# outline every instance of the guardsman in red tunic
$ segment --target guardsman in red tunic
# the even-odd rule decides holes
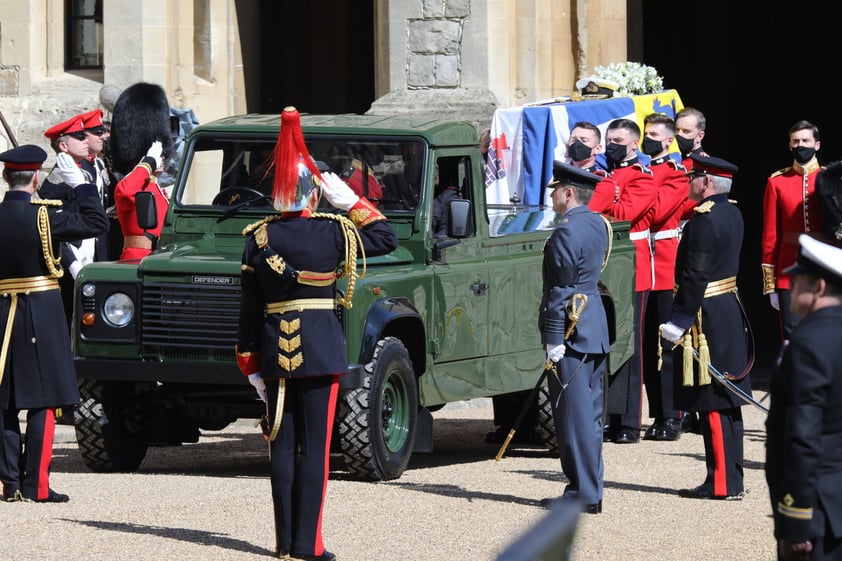
[[[649,167],[655,178],[658,191],[657,202],[652,211],[650,229],[654,268],[653,287],[648,297],[644,339],[644,379],[649,405],[649,415],[655,422],[644,432],[644,438],[649,440],[670,441],[678,440],[682,431],[680,411],[674,407],[671,355],[667,354],[660,368],[656,357],[658,341],[657,326],[668,321],[673,301],[675,260],[679,241],[682,206],[688,201],[689,185],[684,166],[670,157],[669,150],[675,137],[675,123],[671,117],[658,113],[652,113],[644,119],[644,139],[642,151],[651,157]]]
[[[649,169],[638,163],[637,149],[640,139],[640,128],[634,121],[627,119],[616,119],[607,125],[605,157],[611,169],[608,180],[598,183],[592,199],[588,205],[590,209],[631,223],[629,236],[636,248],[635,292],[634,301],[634,325],[635,335],[634,352],[622,374],[614,375],[608,389],[609,424],[605,437],[616,443],[638,443],[641,422],[642,394],[642,340],[646,300],[652,287],[653,267],[651,252],[649,226],[658,193],[654,176]],[[626,393],[625,404],[612,410],[612,392]]]
[[[794,262],[797,256],[798,236],[802,233],[821,233],[819,208],[814,196],[816,178],[821,168],[816,157],[821,145],[818,126],[803,120],[793,124],[788,133],[789,147],[794,159],[793,164],[774,173],[767,180],[763,201],[763,226],[761,264],[763,276],[763,295],[769,294],[771,305],[780,312],[782,340],[787,340],[792,329],[797,321],[790,311],[790,277],[782,270]]]
[[[65,209],[60,201],[32,199],[38,187],[39,171],[47,155],[42,148],[32,145],[23,145],[0,154],[0,161],[4,162],[3,178],[10,187],[0,207],[0,315],[0,436],[0,477],[5,501],[67,502],[69,496],[50,489],[49,480],[57,409],[77,404],[79,399],[67,325],[63,318],[63,305],[58,280],[65,274],[53,243],[94,237],[108,230],[108,221],[99,199],[96,185],[89,183],[72,157],[65,153],[57,155],[56,169],[62,183],[73,189],[77,211]],[[21,434],[19,412],[27,409],[26,437]]]
[[[383,215],[366,199],[360,197],[334,173],[321,173],[305,146],[297,111],[290,106],[284,110],[274,161],[273,203],[281,212],[245,228],[247,239],[242,261],[242,285],[237,354],[238,365],[268,405],[268,438],[270,442],[270,475],[275,518],[276,554],[283,559],[307,561],[332,561],[336,558],[322,543],[322,512],[329,471],[329,451],[340,376],[348,372],[345,338],[336,310],[338,305],[350,306],[356,274],[357,250],[371,256],[387,254],[397,248],[397,237]],[[348,211],[348,216],[315,213],[322,192],[333,207]],[[349,283],[343,297],[336,293],[337,272],[342,264]]]
[[[162,230],[168,206],[168,200],[157,182],[157,178],[163,171],[162,144],[155,140],[145,156],[130,173],[117,183],[114,191],[116,208],[123,236],[123,250],[120,256],[121,261],[142,259],[156,247]],[[136,208],[136,195],[141,192],[149,192],[155,201],[155,210],[158,224],[152,229],[142,229],[138,224]]]

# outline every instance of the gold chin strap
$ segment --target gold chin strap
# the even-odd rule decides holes
[[[278,394],[276,404],[274,419],[268,439],[270,443],[276,439],[282,422],[282,417],[284,409],[285,393],[285,378],[279,378]]]

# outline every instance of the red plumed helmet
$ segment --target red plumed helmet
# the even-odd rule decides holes
[[[281,118],[279,137],[275,147],[273,165],[274,171],[273,190],[272,194],[275,206],[279,211],[299,211],[305,208],[309,197],[314,187],[318,186],[321,179],[320,173],[306,146],[300,122],[299,112],[292,106],[284,108]]]

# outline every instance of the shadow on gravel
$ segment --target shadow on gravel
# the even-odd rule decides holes
[[[469,491],[460,486],[428,483],[414,483],[397,481],[389,483],[389,485],[412,491],[416,491],[428,494],[438,495],[450,498],[464,499],[470,502],[477,500],[486,500],[500,502],[508,504],[516,504],[526,506],[540,506],[540,501],[533,499],[529,499],[515,495],[499,493],[494,493],[479,491]]]
[[[214,434],[196,443],[162,447],[150,446],[140,468],[133,473],[146,474],[184,474],[223,477],[268,476],[268,451],[267,446],[261,435],[232,433],[223,435]],[[70,473],[94,473],[83,460],[77,446],[70,443],[55,445],[51,470],[55,472]]]
[[[744,470],[759,470],[763,471],[765,468],[765,462],[748,459],[744,457],[743,462],[743,466]],[[700,452],[698,453],[671,453],[667,455],[678,457],[684,457],[693,459],[704,465],[705,461],[704,452]]]
[[[262,555],[273,556],[274,552],[241,540],[231,538],[221,534],[190,529],[143,525],[127,523],[111,522],[92,520],[77,520],[64,518],[59,520],[78,524],[101,530],[130,534],[144,534],[162,538],[173,539],[200,545],[213,546],[239,552],[244,552]]]

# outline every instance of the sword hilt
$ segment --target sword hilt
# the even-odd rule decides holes
[[[570,322],[565,333],[565,340],[569,339],[572,334],[574,329],[580,318],[581,314],[584,310],[588,302],[588,298],[586,294],[576,293],[571,298],[566,307],[566,311]]]

